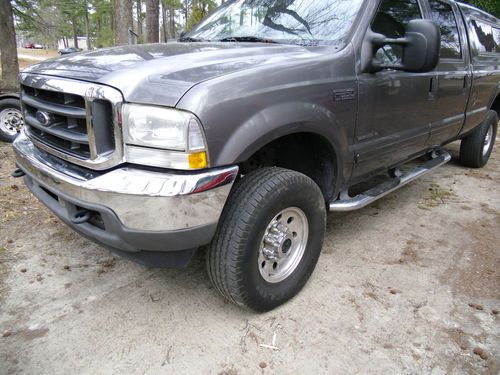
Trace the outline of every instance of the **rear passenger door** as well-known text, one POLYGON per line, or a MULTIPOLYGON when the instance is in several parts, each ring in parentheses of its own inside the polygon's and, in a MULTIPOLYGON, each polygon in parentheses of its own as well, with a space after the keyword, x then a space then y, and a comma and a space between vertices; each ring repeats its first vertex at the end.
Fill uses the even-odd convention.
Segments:
POLYGON ((498 77, 500 70, 500 25, 497 19, 484 13, 470 7, 460 6, 467 25, 471 51, 473 71, 473 79, 470 97, 468 104, 466 118, 466 122, 462 130, 462 134, 471 130, 483 120, 489 108, 488 104, 493 100, 500 88, 498 77))
POLYGON ((465 114, 471 83, 471 77, 468 45, 465 28, 458 7, 447 0, 429 0, 431 19, 439 25, 441 32, 441 46, 440 61, 436 69, 436 76, 431 84, 433 106, 430 119, 431 123, 431 134, 428 146, 439 146, 459 134, 465 119, 465 114))

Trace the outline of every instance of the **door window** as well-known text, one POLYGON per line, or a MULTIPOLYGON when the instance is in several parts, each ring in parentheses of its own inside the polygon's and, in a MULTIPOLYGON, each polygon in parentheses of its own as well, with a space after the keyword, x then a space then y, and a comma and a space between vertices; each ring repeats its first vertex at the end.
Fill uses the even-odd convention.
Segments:
MULTIPOLYGON (((404 37, 407 25, 410 20, 423 18, 417 0, 382 0, 376 15, 371 25, 372 31, 382 34, 389 38, 400 38, 404 37)), ((401 60, 403 52, 402 47, 393 45, 393 46, 386 45, 378 51, 376 56, 382 63, 395 63, 401 60)))
POLYGON ((492 28, 495 44, 495 51, 499 53, 500 53, 500 29, 493 27, 492 28))
POLYGON ((440 57, 445 58, 462 59, 462 56, 460 40, 458 28, 455 16, 452 7, 447 3, 437 0, 430 0, 429 2, 432 13, 432 19, 439 25, 441 32, 441 50, 440 57))
POLYGON ((473 35, 474 43, 476 47, 480 53, 496 52, 500 52, 500 30, 493 27, 483 22, 472 19, 471 23, 473 27, 473 35))

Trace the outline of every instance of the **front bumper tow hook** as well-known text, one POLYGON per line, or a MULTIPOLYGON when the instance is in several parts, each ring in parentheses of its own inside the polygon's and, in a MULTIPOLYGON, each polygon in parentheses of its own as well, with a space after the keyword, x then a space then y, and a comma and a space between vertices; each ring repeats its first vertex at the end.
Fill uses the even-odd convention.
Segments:
POLYGON ((70 214, 70 219, 73 224, 82 224, 88 222, 93 216, 93 212, 83 209, 75 211, 71 216, 70 214))
POLYGON ((25 176, 25 172, 24 172, 20 169, 19 168, 17 169, 11 173, 11 176, 15 178, 19 178, 25 176))

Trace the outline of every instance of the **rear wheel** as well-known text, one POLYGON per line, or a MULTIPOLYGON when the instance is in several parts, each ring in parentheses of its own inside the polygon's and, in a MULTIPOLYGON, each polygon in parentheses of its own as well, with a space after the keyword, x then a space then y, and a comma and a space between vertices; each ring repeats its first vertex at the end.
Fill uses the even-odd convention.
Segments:
POLYGON ((498 124, 498 114, 494 111, 489 111, 484 121, 470 134, 461 141, 460 156, 460 161, 462 165, 472 168, 482 168, 488 161, 492 152, 496 137, 498 124))
POLYGON ((0 140, 8 142, 13 142, 16 137, 24 124, 24 123, 18 100, 9 98, 0 100, 0 140))
POLYGON ((326 211, 324 199, 318 186, 308 177, 297 172, 278 168, 263 168, 247 175, 237 183, 227 203, 214 238, 208 250, 207 259, 208 272, 213 284, 220 293, 231 302, 248 307, 259 312, 271 310, 285 302, 298 293, 308 280, 315 267, 321 251, 325 231, 326 211))

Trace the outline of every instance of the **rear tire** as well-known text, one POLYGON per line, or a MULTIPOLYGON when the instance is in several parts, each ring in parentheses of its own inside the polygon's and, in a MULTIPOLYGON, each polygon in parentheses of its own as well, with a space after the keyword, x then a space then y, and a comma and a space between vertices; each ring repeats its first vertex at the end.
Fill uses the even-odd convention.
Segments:
POLYGON ((308 280, 316 265, 322 248, 326 223, 326 210, 324 198, 318 186, 309 177, 294 171, 273 167, 260 169, 249 174, 236 183, 223 212, 214 238, 208 249, 207 256, 207 267, 209 276, 215 288, 230 302, 250 308, 258 312, 268 311, 286 302, 298 293, 308 280))
POLYGON ((460 163, 466 167, 475 168, 480 168, 486 165, 489 159, 493 149, 496 137, 498 124, 498 116, 495 111, 489 110, 485 119, 475 130, 461 141, 460 154, 460 163))
POLYGON ((20 106, 19 100, 12 98, 8 98, 6 99, 0 99, 0 140, 7 142, 13 142, 17 136, 24 123, 21 111, 20 106))

